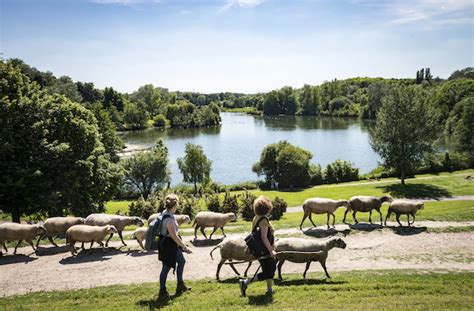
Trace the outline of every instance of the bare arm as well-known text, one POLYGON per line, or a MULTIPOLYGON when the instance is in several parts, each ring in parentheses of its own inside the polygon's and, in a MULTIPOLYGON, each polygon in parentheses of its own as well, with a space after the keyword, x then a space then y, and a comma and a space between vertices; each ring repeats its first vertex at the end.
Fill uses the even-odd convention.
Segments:
POLYGON ((276 256, 276 253, 270 243, 267 237, 267 235, 269 228, 269 224, 267 220, 262 220, 260 223, 260 225, 261 239, 264 245, 267 249, 268 250, 270 255, 275 256, 276 256))
POLYGON ((168 221, 166 224, 166 228, 170 236, 177 244, 179 246, 183 248, 184 252, 188 253, 192 253, 192 251, 188 248, 187 247, 182 240, 177 234, 174 224, 172 222, 168 221))

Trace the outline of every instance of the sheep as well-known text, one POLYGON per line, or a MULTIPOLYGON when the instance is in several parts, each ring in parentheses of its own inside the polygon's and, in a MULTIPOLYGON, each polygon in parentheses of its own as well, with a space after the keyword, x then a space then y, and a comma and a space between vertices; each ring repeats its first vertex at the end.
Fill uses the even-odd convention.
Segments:
POLYGON ((278 266, 277 265, 279 278, 282 281, 281 268, 286 260, 297 263, 306 263, 306 267, 303 275, 304 279, 312 261, 319 261, 324 270, 327 277, 330 278, 326 268, 326 260, 329 252, 332 248, 337 247, 344 249, 346 247, 346 243, 341 238, 333 237, 322 243, 311 239, 297 238, 282 238, 275 242, 275 250, 277 254, 278 266), (298 253, 290 254, 292 252, 300 252, 298 253), (303 254, 307 252, 309 254, 303 254))
MULTIPOLYGON (((184 214, 182 215, 175 215, 176 220, 178 223, 178 225, 180 225, 184 223, 188 223, 187 224, 191 223, 191 220, 189 216, 184 214)), ((148 224, 157 219, 157 217, 162 213, 155 213, 157 214, 152 214, 148 219, 148 224)))
POLYGON ((388 202, 392 202, 393 200, 391 196, 383 196, 379 197, 373 196, 354 196, 349 199, 349 207, 346 211, 343 218, 343 223, 346 223, 346 216, 351 209, 352 213, 355 223, 358 224, 358 220, 356 218, 356 212, 369 212, 369 222, 372 224, 371 214, 373 209, 377 210, 380 216, 380 224, 382 227, 382 214, 380 210, 383 203, 388 202))
POLYGON ((389 207, 387 213, 385 220, 385 226, 388 218, 389 219, 392 212, 396 214, 396 219, 399 225, 402 226, 399 220, 400 215, 405 214, 407 215, 408 226, 409 226, 414 223, 415 219, 415 215, 419 209, 420 210, 424 208, 424 204, 425 203, 421 202, 406 200, 399 199, 392 201, 389 207), (413 218, 413 222, 410 224, 410 214, 413 218))
MULTIPOLYGON (((211 259, 213 259, 212 253, 219 248, 220 250, 221 259, 217 266, 216 279, 219 280, 219 273, 223 264, 228 260, 230 261, 230 265, 234 272, 239 276, 241 276, 232 263, 232 260, 240 260, 244 261, 254 259, 254 256, 250 252, 245 242, 244 237, 232 237, 230 238, 226 238, 220 243, 212 249, 210 253, 211 259)), ((250 261, 245 271, 244 276, 247 277, 247 273, 252 263, 251 261, 250 261)))
MULTIPOLYGON (((136 239, 142 249, 146 249, 143 245, 143 241, 146 240, 147 230, 148 232, 148 227, 140 227, 142 228, 138 228, 133 232, 132 237, 136 239)), ((187 215, 175 215, 176 220, 179 226, 184 223, 188 223, 188 225, 191 221, 189 216, 187 215)), ((150 221, 151 215, 148 221, 149 225, 151 223, 150 221)), ((155 217, 152 221, 156 219, 155 217)))
POLYGON ((312 224, 316 227, 312 219, 312 214, 322 214, 327 213, 327 222, 328 230, 330 227, 329 222, 331 214, 333 217, 333 221, 332 225, 335 226, 335 217, 334 213, 336 209, 343 206, 349 209, 349 204, 347 200, 335 200, 323 198, 312 198, 305 200, 302 207, 304 212, 303 218, 300 224, 300 229, 301 231, 304 220, 308 217, 312 224))
POLYGON ((41 235, 37 242, 36 246, 37 248, 40 241, 46 236, 49 240, 54 246, 58 247, 58 245, 54 242, 53 237, 58 235, 62 235, 66 233, 67 229, 74 225, 79 224, 85 224, 85 218, 75 217, 52 217, 54 218, 49 218, 44 222, 44 226, 46 230, 45 234, 41 235))
POLYGON ((197 240, 197 231, 199 227, 206 240, 207 238, 204 229, 207 227, 214 227, 214 231, 210 234, 209 239, 211 239, 215 231, 220 228, 225 238, 226 236, 223 227, 230 221, 236 220, 236 215, 233 213, 225 213, 225 214, 206 211, 202 212, 199 212, 196 216, 194 220, 193 226, 195 226, 195 230, 194 235, 197 240))
POLYGON ((69 243, 72 255, 74 256, 76 254, 76 250, 74 246, 76 242, 91 242, 91 248, 94 241, 101 245, 104 252, 105 252, 104 244, 102 242, 106 235, 116 233, 118 232, 114 225, 97 226, 83 225, 75 225, 66 230, 66 243, 69 243))
MULTIPOLYGON (((14 241, 19 240, 14 250, 15 255, 18 247, 23 240, 29 243, 32 247, 34 251, 36 251, 35 247, 32 241, 37 235, 41 235, 45 233, 45 229, 42 223, 36 224, 27 224, 9 223, 0 224, 0 244, 2 245, 6 252, 9 252, 4 241, 14 241)), ((2 251, 0 247, 0 255, 2 255, 2 251)))
MULTIPOLYGON (((122 232, 126 226, 132 225, 136 225, 140 227, 144 225, 144 222, 138 217, 123 216, 119 215, 99 214, 91 214, 86 218, 85 225, 97 226, 114 225, 121 240, 124 246, 127 246, 123 239, 122 232)), ((113 235, 113 233, 111 233, 105 245, 107 247, 109 242, 113 235)), ((90 246, 92 247, 93 242, 90 246)))

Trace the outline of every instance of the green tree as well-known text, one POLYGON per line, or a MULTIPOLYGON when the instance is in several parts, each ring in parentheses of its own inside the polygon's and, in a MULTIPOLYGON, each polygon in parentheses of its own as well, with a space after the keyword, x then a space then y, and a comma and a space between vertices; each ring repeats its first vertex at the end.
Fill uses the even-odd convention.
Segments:
POLYGON ((304 115, 315 115, 318 113, 319 109, 319 104, 320 100, 319 95, 319 91, 317 87, 312 87, 309 85, 304 84, 300 97, 301 113, 304 115))
POLYGON ((21 215, 44 214, 51 216, 59 216, 67 214, 85 216, 93 212, 104 211, 104 202, 111 198, 121 179, 121 171, 118 165, 111 162, 104 148, 96 119, 92 112, 60 95, 51 96, 40 90, 37 84, 31 84, 28 78, 12 65, 0 62, 1 79, 0 84, 0 123, 0 172, 0 209, 12 214, 12 220, 19 223, 21 215))
POLYGON ((136 92, 132 93, 130 97, 132 102, 136 104, 140 108, 148 113, 150 117, 152 117, 160 113, 165 113, 165 109, 161 103, 161 96, 160 91, 151 84, 147 84, 139 88, 136 92))
POLYGON ((470 97, 463 100, 465 101, 464 110, 461 115, 460 119, 457 124, 454 134, 457 142, 457 149, 461 152, 463 152, 467 154, 471 163, 470 164, 472 167, 474 164, 474 97, 470 97))
POLYGON ((122 95, 116 91, 111 87, 106 87, 103 92, 103 106, 107 109, 112 106, 113 106, 119 111, 124 111, 125 101, 122 95))
POLYGON ((366 112, 364 117, 374 119, 381 105, 382 98, 388 94, 389 88, 385 82, 379 81, 381 82, 376 82, 369 85, 367 89, 368 97, 368 104, 366 112))
POLYGON ((161 189, 170 182, 170 171, 168 165, 168 150, 161 138, 150 151, 145 151, 139 152, 123 160, 123 165, 125 172, 125 181, 137 188, 145 200, 147 200, 150 194, 158 189, 161 189))
POLYGON ((395 87, 390 91, 388 96, 384 97, 382 101, 382 105, 377 115, 377 120, 376 125, 370 132, 370 136, 372 148, 380 155, 383 160, 386 167, 395 169, 399 175, 403 185, 407 174, 414 172, 415 168, 419 165, 425 154, 432 151, 436 130, 436 126, 435 117, 433 111, 429 109, 427 93, 415 87, 395 87))
POLYGON ((146 112, 141 109, 136 105, 132 103, 126 102, 123 116, 123 120, 127 128, 132 129, 143 129, 146 127, 148 118, 146 112))
POLYGON ((207 184, 210 180, 210 176, 212 161, 208 159, 204 153, 202 146, 189 143, 187 143, 185 147, 185 156, 182 158, 178 158, 177 162, 180 170, 183 175, 183 181, 194 184, 195 193, 197 193, 197 183, 202 183, 207 184))

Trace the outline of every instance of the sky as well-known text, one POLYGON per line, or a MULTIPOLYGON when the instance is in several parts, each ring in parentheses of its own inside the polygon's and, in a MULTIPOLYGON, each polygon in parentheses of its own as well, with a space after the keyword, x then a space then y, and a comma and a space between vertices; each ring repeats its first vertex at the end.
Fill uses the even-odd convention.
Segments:
POLYGON ((122 92, 131 92, 148 83, 175 91, 194 91, 207 93, 227 91, 249 93, 264 92, 284 86, 300 87, 304 84, 316 85, 328 80, 356 77, 414 78, 416 71, 423 67, 430 67, 433 75, 447 78, 453 71, 474 65, 474 0, 287 0, 35 0, 0 0, 0 49, 3 59, 19 58, 42 71, 51 71, 57 76, 68 75, 75 81, 93 82, 99 88, 111 86, 122 92))

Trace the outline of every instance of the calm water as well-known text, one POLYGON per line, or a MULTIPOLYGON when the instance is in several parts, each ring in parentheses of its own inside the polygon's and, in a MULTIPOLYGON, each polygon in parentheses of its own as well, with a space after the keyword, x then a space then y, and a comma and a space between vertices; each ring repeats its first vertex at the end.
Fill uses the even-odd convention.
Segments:
POLYGON ((355 119, 348 119, 312 117, 264 117, 233 113, 221 113, 222 123, 220 127, 197 129, 185 129, 151 130, 127 132, 123 134, 123 138, 128 148, 142 148, 151 146, 159 138, 163 138, 169 150, 173 184, 181 183, 182 179, 175 159, 184 155, 185 144, 189 142, 203 146, 204 152, 212 161, 211 177, 215 181, 227 184, 253 180, 257 180, 258 176, 251 170, 252 165, 257 162, 264 146, 282 139, 311 151, 313 155, 312 162, 324 166, 337 159, 349 160, 364 173, 376 167, 379 158, 370 147, 368 129, 372 123, 355 119))

